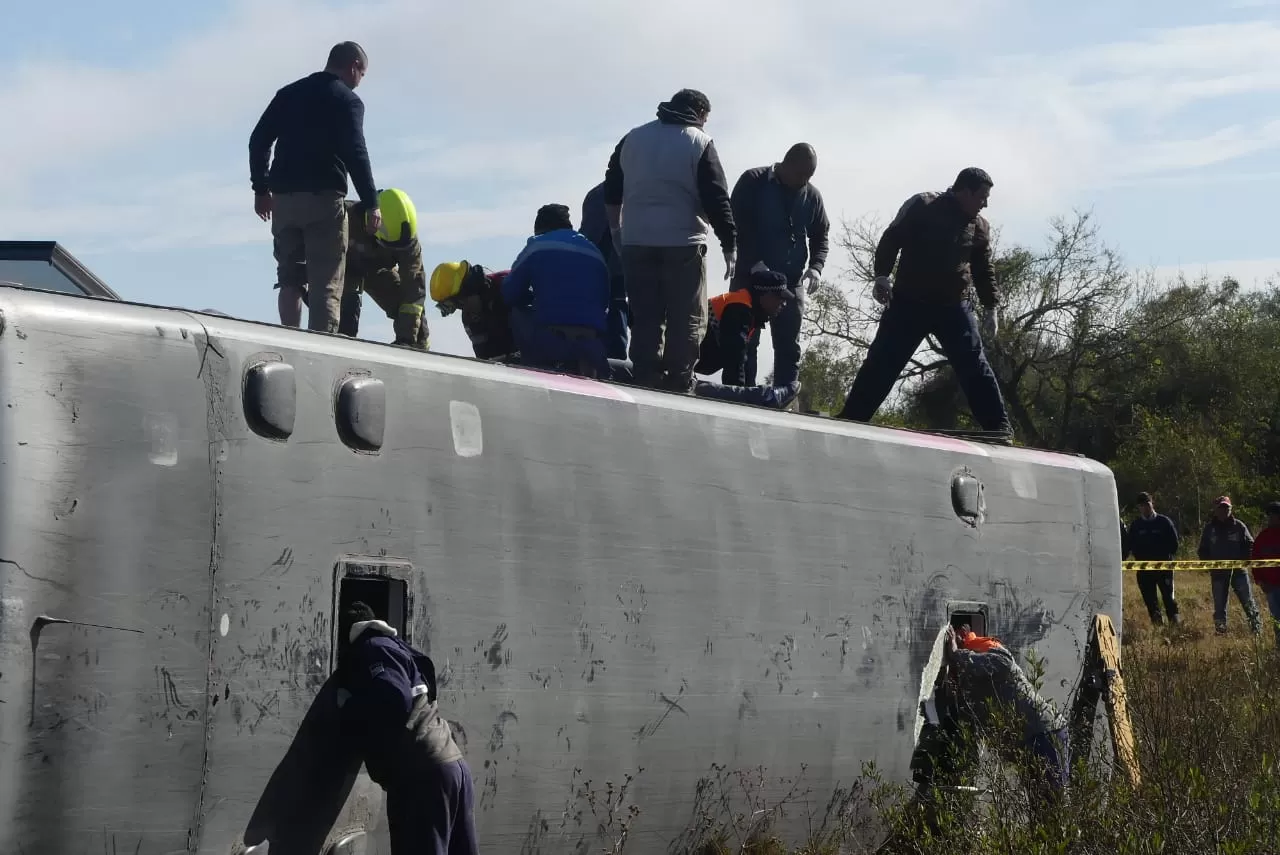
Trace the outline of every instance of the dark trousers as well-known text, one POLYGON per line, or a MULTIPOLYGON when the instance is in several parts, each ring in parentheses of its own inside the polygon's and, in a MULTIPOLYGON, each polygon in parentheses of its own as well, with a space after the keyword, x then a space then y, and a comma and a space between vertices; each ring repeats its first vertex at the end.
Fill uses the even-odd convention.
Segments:
POLYGON ((576 374, 585 374, 584 367, 590 368, 596 378, 607 379, 610 375, 610 367, 606 359, 604 342, 598 337, 570 338, 552 328, 538 325, 531 309, 522 307, 515 307, 510 310, 509 321, 514 338, 521 355, 521 362, 531 367, 562 370, 576 374))
POLYGON ((628 349, 631 337, 630 328, 631 322, 623 276, 618 276, 611 284, 612 295, 608 313, 608 329, 605 339, 606 351, 609 359, 624 361, 628 359, 628 349))
POLYGON ((688 393, 692 390, 694 369, 707 321, 707 305, 704 243, 671 247, 623 246, 622 258, 628 302, 632 320, 630 354, 636 385, 688 393))
POLYGON ((1164 608, 1171 622, 1177 619, 1179 610, 1175 595, 1174 571, 1168 570, 1164 571, 1154 570, 1138 570, 1136 574, 1138 586, 1150 617, 1154 623, 1159 624, 1163 622, 1159 598, 1163 598, 1164 608))
MULTIPOLYGON (((803 298, 788 300, 777 317, 770 320, 768 326, 770 330, 774 353, 772 386, 787 386, 798 379, 801 354, 800 339, 803 305, 803 298)), ((760 330, 755 330, 748 345, 748 358, 745 379, 746 385, 751 386, 756 384, 760 330)))
POLYGON ((863 422, 869 421, 888 395, 912 356, 926 337, 931 334, 935 336, 944 354, 950 362, 975 418, 985 431, 1008 433, 1011 427, 996 377, 985 355, 976 316, 968 300, 956 305, 933 305, 908 301, 895 296, 883 313, 874 339, 852 385, 840 418, 863 422))
POLYGON ((386 788, 386 799, 391 855, 479 855, 478 843, 474 823, 474 789, 470 769, 463 759, 429 768, 409 782, 386 788))

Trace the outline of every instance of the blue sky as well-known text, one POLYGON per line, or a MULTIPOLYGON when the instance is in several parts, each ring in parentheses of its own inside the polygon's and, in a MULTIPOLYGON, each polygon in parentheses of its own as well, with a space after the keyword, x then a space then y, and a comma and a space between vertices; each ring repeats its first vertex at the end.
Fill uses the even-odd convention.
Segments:
MULTIPOLYGON (((560 200, 576 210, 623 132, 652 117, 656 104, 684 85, 707 91, 714 105, 709 125, 732 181, 743 169, 774 161, 793 141, 808 140, 820 150, 818 185, 833 216, 888 215, 912 192, 943 187, 962 165, 980 164, 997 180, 988 215, 1006 241, 1037 242, 1049 216, 1092 207, 1106 237, 1136 267, 1234 274, 1253 284, 1280 270, 1272 201, 1280 174, 1280 2, 1052 2, 920 0, 909 4, 844 0, 648 0, 644 3, 556 0, 313 2, 306 0, 228 0, 183 4, 122 0, 106 5, 78 0, 51 15, 38 4, 11 4, 4 17, 19 52, 0 99, 7 126, 0 138, 0 236, 59 240, 128 300, 222 310, 243 318, 276 320, 269 227, 254 218, 247 174, 247 134, 276 88, 321 66, 330 44, 350 37, 367 47, 372 67, 360 90, 377 183, 409 191, 420 211, 427 264, 463 258, 492 267, 507 266, 522 246, 538 205, 560 200)), ((431 315, 436 349, 467 352, 459 321, 431 315)), ((362 336, 389 339, 391 326, 368 304, 362 336)), ((723 288, 714 251, 712 290, 723 288)))

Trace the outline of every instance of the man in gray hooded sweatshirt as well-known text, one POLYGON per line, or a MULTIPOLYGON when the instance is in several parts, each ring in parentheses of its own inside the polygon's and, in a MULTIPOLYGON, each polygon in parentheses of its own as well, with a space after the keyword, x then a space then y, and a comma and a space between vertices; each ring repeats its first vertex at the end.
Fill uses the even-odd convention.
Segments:
POLYGON ((339 685, 338 696, 344 734, 360 749, 369 777, 385 790, 392 855, 478 855, 474 822, 474 791, 471 773, 445 719, 438 713, 434 666, 430 659, 400 638, 394 628, 377 618, 368 605, 356 601, 340 615, 339 685))
POLYGON ((697 90, 683 89, 658 107, 656 119, 633 129, 617 144, 607 167, 604 189, 606 213, 614 245, 621 257, 625 288, 632 321, 630 353, 637 385, 689 394, 694 386, 694 368, 707 324, 706 250, 708 226, 715 231, 725 258, 727 280, 732 278, 736 256, 736 230, 727 182, 712 138, 703 130, 711 111, 709 98, 697 90))

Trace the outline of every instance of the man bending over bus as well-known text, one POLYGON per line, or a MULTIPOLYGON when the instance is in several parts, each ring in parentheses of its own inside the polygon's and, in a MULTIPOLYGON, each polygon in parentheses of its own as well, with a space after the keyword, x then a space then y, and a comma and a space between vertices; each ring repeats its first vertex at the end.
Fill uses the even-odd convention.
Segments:
POLYGON ((761 263, 752 268, 745 288, 711 298, 708 309, 710 320, 695 369, 698 374, 709 375, 721 371, 720 384, 704 381, 697 382, 695 392, 698 396, 785 409, 795 401, 800 387, 799 380, 780 386, 746 385, 750 353, 749 344, 755 332, 777 317, 792 297, 785 275, 771 270, 761 263))
POLYGON ((478 848, 474 826, 474 793, 471 772, 451 734, 450 724, 437 711, 435 668, 430 659, 397 636, 397 630, 375 617, 371 607, 358 601, 345 610, 340 619, 339 678, 338 700, 344 734, 360 749, 369 777, 385 790, 391 854, 477 855, 478 848))
POLYGON ((917 789, 915 798, 925 824, 932 825, 936 808, 935 787, 955 787, 971 776, 978 759, 977 740, 983 741, 998 756, 1017 765, 1028 792, 1033 815, 1058 801, 1069 780, 1069 745, 1066 718, 1040 696, 1007 647, 994 638, 975 635, 968 626, 946 629, 943 665, 926 718, 911 764, 917 789))

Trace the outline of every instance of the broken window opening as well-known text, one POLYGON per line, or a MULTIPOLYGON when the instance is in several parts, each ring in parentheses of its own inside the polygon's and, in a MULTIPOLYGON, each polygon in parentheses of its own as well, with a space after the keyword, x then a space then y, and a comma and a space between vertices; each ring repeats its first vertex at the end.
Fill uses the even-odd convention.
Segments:
POLYGON ((380 576, 345 576, 340 582, 338 609, 339 616, 354 602, 363 602, 371 608, 377 618, 384 621, 396 630, 401 637, 406 636, 408 607, 408 588, 406 580, 380 576))
POLYGON ((949 608, 950 620, 950 625, 957 630, 966 625, 978 636, 988 636, 988 606, 984 603, 955 603, 949 608))

